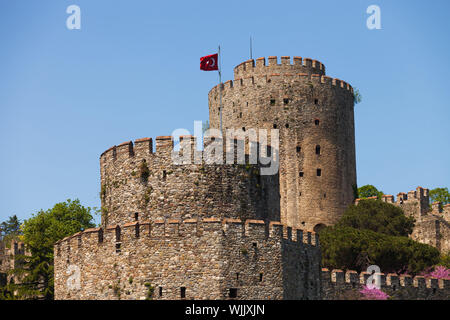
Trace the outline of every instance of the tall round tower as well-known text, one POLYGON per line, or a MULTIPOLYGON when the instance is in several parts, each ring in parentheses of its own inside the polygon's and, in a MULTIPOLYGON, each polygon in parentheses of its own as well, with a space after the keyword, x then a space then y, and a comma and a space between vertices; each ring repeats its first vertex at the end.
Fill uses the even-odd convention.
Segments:
MULTIPOLYGON (((292 64, 290 57, 281 57, 281 65, 277 61, 277 57, 269 57, 267 66, 265 58, 247 61, 234 68, 234 81, 224 82, 222 93, 223 99, 222 121, 223 129, 280 129, 280 166, 279 177, 281 222, 293 227, 319 230, 322 226, 335 224, 346 208, 354 199, 354 189, 356 185, 355 136, 354 123, 354 98, 352 86, 343 81, 325 76, 325 66, 318 61, 294 56, 292 64)), ((219 86, 215 86, 209 93, 210 127, 220 128, 219 107, 219 86)))

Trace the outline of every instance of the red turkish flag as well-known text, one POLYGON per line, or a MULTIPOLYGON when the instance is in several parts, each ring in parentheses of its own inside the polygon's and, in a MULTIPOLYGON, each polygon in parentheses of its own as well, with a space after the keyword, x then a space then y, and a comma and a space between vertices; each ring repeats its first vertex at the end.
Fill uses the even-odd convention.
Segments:
POLYGON ((206 56, 200 58, 200 69, 204 71, 211 71, 218 70, 218 54, 215 54, 206 56))

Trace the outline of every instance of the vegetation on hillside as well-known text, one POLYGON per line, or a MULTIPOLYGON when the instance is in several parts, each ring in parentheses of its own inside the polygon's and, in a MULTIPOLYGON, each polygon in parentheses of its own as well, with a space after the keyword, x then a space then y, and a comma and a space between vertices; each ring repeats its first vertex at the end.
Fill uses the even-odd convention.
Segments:
POLYGON ((12 274, 21 280, 19 284, 11 283, 2 289, 3 299, 53 299, 54 295, 53 276, 53 247, 55 242, 85 229, 95 227, 92 214, 93 210, 91 208, 82 206, 79 200, 67 200, 66 202, 58 203, 52 208, 45 211, 41 210, 33 215, 30 219, 26 220, 21 227, 22 236, 21 237, 26 247, 29 254, 17 256, 18 263, 12 274))
POLYGON ((439 263, 440 259, 440 253, 436 248, 420 243, 408 238, 414 225, 412 218, 406 217, 401 209, 390 204, 375 200, 362 200, 357 206, 353 205, 348 208, 336 226, 324 228, 320 233, 322 252, 322 266, 332 269, 343 269, 365 271, 369 265, 378 265, 384 273, 396 272, 401 273, 417 274, 439 263))

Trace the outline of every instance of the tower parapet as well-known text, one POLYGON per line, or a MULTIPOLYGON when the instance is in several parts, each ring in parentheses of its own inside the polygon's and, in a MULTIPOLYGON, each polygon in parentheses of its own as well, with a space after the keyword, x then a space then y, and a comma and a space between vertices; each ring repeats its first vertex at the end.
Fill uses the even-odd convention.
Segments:
POLYGON ((417 189, 410 191, 406 194, 406 193, 398 193, 396 204, 402 208, 407 215, 413 216, 417 218, 426 214, 429 210, 429 189, 425 189, 421 187, 417 187, 417 189))
POLYGON ((266 65, 266 59, 263 57, 256 60, 250 59, 240 64, 234 68, 234 78, 239 79, 246 78, 251 76, 255 77, 274 74, 278 74, 282 75, 289 74, 295 75, 296 74, 304 74, 313 75, 311 74, 325 75, 325 66, 319 61, 308 58, 294 57, 291 64, 291 57, 287 56, 282 56, 280 59, 280 63, 278 63, 278 57, 274 56, 270 56, 268 58, 268 62, 266 65))
POLYGON ((237 148, 234 148, 234 164, 227 164, 225 142, 223 152, 217 155, 222 162, 218 163, 209 163, 202 158, 202 152, 197 150, 195 136, 180 136, 180 151, 174 151, 174 139, 170 136, 156 137, 156 152, 153 152, 153 140, 149 138, 136 140, 134 144, 130 141, 108 149, 100 156, 101 176, 102 226, 151 219, 184 219, 210 217, 220 218, 261 219, 279 220, 278 175, 260 175, 261 164, 251 164, 248 155, 244 155, 244 163, 238 164, 237 148))

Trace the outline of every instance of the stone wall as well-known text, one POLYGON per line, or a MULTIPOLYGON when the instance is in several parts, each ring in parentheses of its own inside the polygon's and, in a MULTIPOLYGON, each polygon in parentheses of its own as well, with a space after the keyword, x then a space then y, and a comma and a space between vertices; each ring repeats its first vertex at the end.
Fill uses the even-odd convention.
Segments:
MULTIPOLYGON (((381 279, 381 290, 389 295, 392 299, 399 300, 447 300, 450 295, 450 280, 436 279, 434 278, 426 279, 420 276, 413 277, 406 275, 399 276, 395 274, 379 274, 381 279)), ((344 272, 341 270, 336 270, 330 271, 324 268, 322 271, 322 296, 324 300, 351 300, 360 299, 362 295, 359 292, 366 283, 371 274, 364 272, 359 274, 355 271, 350 271, 344 272)))
MULTIPOLYGON (((393 195, 382 195, 382 201, 398 206, 403 209, 404 213, 415 218, 416 222, 411 238, 419 242, 431 245, 435 247, 444 253, 450 252, 450 205, 441 206, 440 203, 434 203, 430 208, 429 201, 429 190, 420 187, 407 193, 398 193, 396 201, 393 195)), ((355 201, 358 203, 359 199, 355 201)))
MULTIPOLYGON (((273 220, 278 221, 280 213, 278 173, 274 175, 260 175, 260 164, 249 164, 249 159, 244 160, 244 164, 226 164, 226 155, 223 155, 223 164, 209 164, 203 160, 194 163, 201 152, 196 150, 196 141, 193 136, 181 137, 180 146, 181 155, 193 161, 174 161, 173 155, 180 155, 178 151, 174 153, 174 142, 172 137, 157 137, 156 142, 156 152, 153 152, 152 138, 148 138, 122 144, 111 148, 102 154, 100 159, 101 175, 102 226, 121 224, 141 220, 174 219, 186 219, 206 217, 273 220)), ((235 148, 235 158, 237 153, 237 148, 235 148)))
POLYGON ((450 205, 445 206, 443 211, 438 210, 434 210, 423 216, 416 221, 415 227, 411 236, 414 239, 420 242, 431 245, 439 249, 443 253, 447 254, 450 253, 450 221, 446 219, 448 219, 448 215, 450 212, 450 205))
MULTIPOLYGON (((223 98, 223 129, 271 129, 275 128, 280 130, 280 164, 281 222, 294 227, 311 229, 336 223, 348 205, 353 202, 356 183, 355 137, 354 126, 354 99, 352 87, 343 81, 325 76, 325 68, 323 64, 314 60, 294 57, 292 65, 289 57, 281 57, 281 64, 277 64, 277 57, 269 57, 267 66, 264 58, 246 61, 235 68, 235 79, 224 83, 222 92, 223 98)), ((217 85, 209 93, 210 124, 212 128, 219 128, 219 89, 217 85)))
POLYGON ((182 288, 185 288, 185 299, 320 299, 320 252, 317 234, 287 228, 277 222, 267 223, 257 220, 242 221, 233 219, 211 219, 176 221, 178 220, 129 223, 120 227, 110 227, 106 229, 91 229, 64 239, 55 245, 55 299, 147 299, 150 285, 154 289, 152 299, 182 299, 182 288), (80 276, 79 286, 71 280, 78 271, 80 276))
POLYGON ((15 240, 13 240, 7 244, 4 240, 0 240, 0 287, 10 283, 12 279, 16 284, 20 280, 18 276, 10 274, 10 273, 14 268, 18 267, 19 262, 16 255, 29 255, 30 253, 25 250, 25 246, 23 242, 19 242, 15 240))

